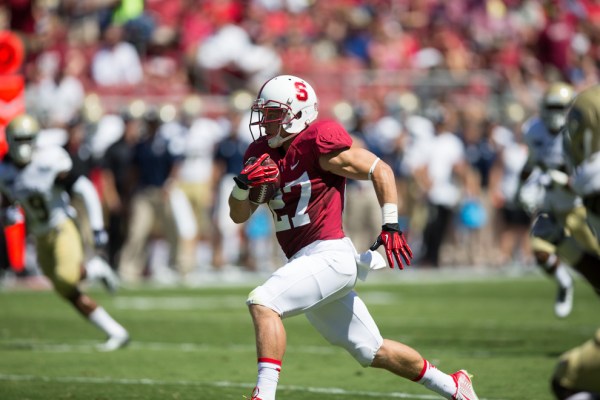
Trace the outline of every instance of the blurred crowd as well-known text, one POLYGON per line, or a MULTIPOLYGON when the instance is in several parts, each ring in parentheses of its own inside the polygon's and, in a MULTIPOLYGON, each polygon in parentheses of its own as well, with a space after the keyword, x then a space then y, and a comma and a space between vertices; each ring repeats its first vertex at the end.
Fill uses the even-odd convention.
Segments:
MULTIPOLYGON (((27 82, 26 109, 43 123, 45 140, 64 144, 80 169, 94 181, 103 201, 110 238, 109 259, 125 281, 136 282, 164 267, 182 278, 207 265, 216 270, 231 264, 252 270, 270 270, 279 265, 282 256, 274 245, 269 210, 259 213, 243 228, 230 223, 226 200, 250 139, 246 113, 262 82, 279 73, 303 76, 318 91, 320 115, 339 119, 357 140, 395 168, 401 200, 400 215, 419 266, 531 264, 528 242, 529 218, 515 199, 520 171, 527 157, 527 147, 522 143, 521 124, 538 111, 541 97, 550 83, 564 80, 580 90, 600 81, 600 0, 517 0, 369 0, 286 0, 3 0, 0 4, 0 27, 20 34, 28 52, 23 71, 27 82)), ((361 249, 370 245, 380 232, 380 208, 363 183, 348 182, 347 232, 361 249)))

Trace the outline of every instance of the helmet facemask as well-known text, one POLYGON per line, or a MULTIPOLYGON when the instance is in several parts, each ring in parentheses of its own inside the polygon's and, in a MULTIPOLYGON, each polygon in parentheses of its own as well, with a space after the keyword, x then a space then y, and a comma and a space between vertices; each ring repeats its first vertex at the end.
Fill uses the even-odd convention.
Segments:
POLYGON ((12 160, 17 164, 23 166, 29 164, 31 160, 33 152, 34 142, 33 138, 17 138, 15 139, 9 140, 9 153, 12 160))
POLYGON ((258 137, 266 135, 269 136, 269 146, 273 148, 279 147, 285 142, 296 136, 300 132, 294 133, 289 133, 287 137, 282 137, 282 131, 288 133, 286 127, 289 127, 296 118, 289 106, 276 102, 270 100, 266 106, 263 99, 258 98, 252 108, 250 127, 252 136, 256 141, 255 132, 255 127, 258 127, 258 137))
POLYGON ((542 110, 541 117, 544 123, 550 132, 555 135, 565 126, 566 120, 566 115, 568 108, 561 106, 558 105, 554 106, 547 106, 542 110))

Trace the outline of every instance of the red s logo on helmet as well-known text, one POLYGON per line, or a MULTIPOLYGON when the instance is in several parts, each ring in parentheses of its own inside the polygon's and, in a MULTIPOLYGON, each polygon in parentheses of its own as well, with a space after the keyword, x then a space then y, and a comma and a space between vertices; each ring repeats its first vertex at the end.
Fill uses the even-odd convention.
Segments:
POLYGON ((300 101, 306 101, 308 98, 308 92, 307 92, 305 84, 301 82, 295 82, 294 87, 295 85, 296 91, 296 98, 300 101))

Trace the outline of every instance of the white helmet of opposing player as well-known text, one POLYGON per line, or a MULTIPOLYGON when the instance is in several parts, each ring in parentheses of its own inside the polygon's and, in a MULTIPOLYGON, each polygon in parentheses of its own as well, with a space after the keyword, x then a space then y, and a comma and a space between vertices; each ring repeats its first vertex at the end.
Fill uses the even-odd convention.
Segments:
POLYGON ((568 107, 575 96, 575 89, 570 85, 563 82, 557 82, 550 85, 543 97, 541 111, 541 118, 548 129, 552 134, 556 134, 565 126, 568 107))
POLYGON ((27 165, 31 160, 33 152, 35 138, 40 130, 39 124, 35 118, 27 114, 22 114, 13 119, 6 128, 6 138, 9 148, 8 152, 13 161, 18 165, 27 165))
POLYGON ((255 138, 253 129, 258 126, 259 130, 258 136, 265 134, 264 129, 265 125, 277 122, 280 126, 278 133, 268 139, 269 147, 275 148, 299 134, 317 118, 318 112, 318 103, 316 94, 312 86, 303 79, 290 75, 282 75, 271 79, 263 85, 252 107, 252 112, 250 124, 250 130, 255 138), (282 109, 280 113, 268 113, 267 110, 282 109), (281 137, 282 130, 290 136, 281 137))

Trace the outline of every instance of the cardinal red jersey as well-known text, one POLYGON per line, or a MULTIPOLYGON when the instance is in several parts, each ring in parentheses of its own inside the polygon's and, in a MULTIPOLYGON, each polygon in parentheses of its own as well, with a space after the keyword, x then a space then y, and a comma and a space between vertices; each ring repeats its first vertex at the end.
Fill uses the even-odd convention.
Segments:
POLYGON ((343 127, 335 121, 323 120, 314 123, 293 139, 292 143, 286 153, 282 148, 271 149, 268 145, 268 139, 265 135, 249 145, 244 158, 258 157, 266 152, 278 164, 281 176, 281 188, 275 196, 268 204, 273 216, 277 238, 282 249, 288 258, 307 245, 317 240, 339 239, 345 236, 342 226, 342 218, 346 178, 324 170, 319 166, 319 156, 338 150, 347 149, 352 145, 352 139, 343 127))

